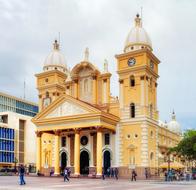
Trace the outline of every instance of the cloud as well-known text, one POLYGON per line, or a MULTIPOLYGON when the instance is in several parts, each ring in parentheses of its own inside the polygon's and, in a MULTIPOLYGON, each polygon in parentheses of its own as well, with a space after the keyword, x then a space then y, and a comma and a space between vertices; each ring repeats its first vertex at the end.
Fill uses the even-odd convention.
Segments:
POLYGON ((140 11, 140 7, 143 6, 143 26, 150 35, 153 45, 154 53, 161 61, 159 68, 160 79, 158 81, 158 104, 160 112, 160 118, 163 120, 170 120, 170 114, 174 108, 179 121, 184 128, 196 126, 196 88, 194 88, 196 79, 195 71, 196 67, 195 61, 196 39, 196 22, 195 24, 196 13, 194 9, 196 6, 196 1, 191 1, 151 0, 147 1, 141 0, 124 0, 120 1, 116 0, 57 0, 30 1, 22 0, 10 0, 4 1, 0 0, 0 7, 1 42, 0 51, 0 90, 21 97, 23 96, 23 88, 24 78, 26 81, 26 97, 32 101, 37 101, 37 94, 34 74, 42 71, 43 63, 45 58, 51 50, 54 38, 58 38, 58 34, 60 31, 61 46, 61 50, 65 56, 68 66, 72 67, 83 59, 84 48, 89 47, 90 53, 90 60, 102 70, 105 57, 109 62, 109 69, 112 73, 111 90, 113 95, 118 95, 118 77, 116 73, 117 67, 116 61, 114 55, 122 52, 126 36, 133 25, 135 14, 140 11))

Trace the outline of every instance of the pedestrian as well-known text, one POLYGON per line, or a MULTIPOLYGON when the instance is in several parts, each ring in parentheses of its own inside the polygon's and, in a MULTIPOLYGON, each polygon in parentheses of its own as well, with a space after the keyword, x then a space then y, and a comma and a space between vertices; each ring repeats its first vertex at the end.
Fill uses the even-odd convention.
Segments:
POLYGON ((103 168, 102 171, 102 179, 105 180, 105 173, 103 168))
POLYGON ((148 178, 148 171, 146 167, 145 169, 145 176, 147 180, 148 178))
POLYGON ((64 170, 64 183, 66 180, 69 181, 68 174, 68 169, 66 167, 64 170))
POLYGON ((70 178, 71 172, 70 168, 67 168, 68 172, 68 178, 70 178))
POLYGON ((54 172, 51 168, 50 173, 50 178, 54 173, 54 172))
POLYGON ((135 170, 132 171, 132 176, 131 181, 135 180, 136 182, 136 178, 137 174, 135 170))
POLYGON ((116 167, 114 170, 114 176, 117 181, 118 179, 118 169, 116 167))
POLYGON ((110 177, 113 178, 114 176, 114 168, 111 168, 110 171, 110 177))
POLYGON ((110 175, 110 168, 108 166, 107 171, 107 176, 109 179, 110 175))
POLYGON ((168 181, 168 173, 169 172, 165 171, 165 181, 168 181))
POLYGON ((25 185, 26 183, 24 179, 25 169, 23 165, 21 164, 19 168, 19 173, 20 181, 20 185, 25 185))

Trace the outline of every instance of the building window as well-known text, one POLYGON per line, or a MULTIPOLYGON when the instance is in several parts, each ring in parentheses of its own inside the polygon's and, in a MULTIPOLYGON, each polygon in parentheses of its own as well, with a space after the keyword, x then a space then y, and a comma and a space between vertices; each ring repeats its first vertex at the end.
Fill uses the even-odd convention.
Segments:
POLYGON ((150 155, 150 160, 153 160, 154 156, 153 152, 151 152, 150 155))
POLYGON ((66 147, 66 137, 62 137, 62 147, 66 147))
POLYGON ((106 135, 105 133, 105 145, 109 145, 110 143, 110 136, 108 132, 106 135))
POLYGON ((151 131, 150 134, 151 138, 153 138, 153 131, 151 131))
POLYGON ((130 78, 130 86, 133 87, 135 86, 135 78, 136 77, 132 76, 130 78))
POLYGON ((153 84, 152 78, 150 78, 150 86, 152 89, 152 82, 153 84))
POLYGON ((46 94, 46 98, 50 97, 49 96, 49 92, 47 90, 46 94))
POLYGON ((150 105, 150 118, 154 117, 153 116, 153 107, 151 103, 150 105))
POLYGON ((84 82, 84 92, 87 93, 88 91, 88 79, 85 79, 84 82))
POLYGON ((136 104, 132 103, 130 105, 130 116, 131 118, 135 118, 135 105, 136 104))
POLYGON ((131 135, 129 133, 127 136, 127 139, 130 139, 131 137, 131 135))

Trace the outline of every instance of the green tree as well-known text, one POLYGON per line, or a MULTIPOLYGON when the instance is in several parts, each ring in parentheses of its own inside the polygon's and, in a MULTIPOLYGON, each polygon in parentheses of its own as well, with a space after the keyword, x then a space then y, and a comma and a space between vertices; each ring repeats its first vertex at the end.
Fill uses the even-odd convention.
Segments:
POLYGON ((191 160, 196 160, 196 130, 188 130, 184 133, 184 137, 183 138, 178 145, 170 150, 171 152, 175 152, 180 155, 184 156, 186 159, 191 160))

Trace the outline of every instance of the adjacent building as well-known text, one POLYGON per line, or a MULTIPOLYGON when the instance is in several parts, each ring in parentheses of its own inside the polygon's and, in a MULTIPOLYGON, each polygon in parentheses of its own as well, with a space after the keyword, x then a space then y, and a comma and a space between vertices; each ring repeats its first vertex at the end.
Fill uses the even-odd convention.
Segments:
POLYGON ((167 154, 168 148, 178 144, 181 135, 180 126, 176 129, 174 113, 171 125, 167 126, 159 124, 159 114, 157 106, 158 70, 160 61, 153 52, 151 40, 149 36, 143 27, 141 18, 138 14, 135 19, 135 25, 129 33, 126 39, 123 52, 115 56, 117 61, 117 71, 119 79, 116 83, 119 87, 119 97, 112 97, 110 91, 110 79, 112 74, 108 70, 108 64, 105 60, 103 71, 99 70, 89 59, 89 52, 86 48, 84 59, 73 67, 71 71, 67 69, 64 57, 60 51, 59 44, 55 40, 52 52, 48 55, 44 63, 43 72, 36 74, 39 100, 39 113, 32 119, 37 127, 37 169, 48 176, 50 169, 54 170, 55 174, 59 175, 61 169, 68 167, 71 169, 74 176, 85 175, 91 175, 101 176, 102 170, 106 171, 109 167, 117 167, 119 170, 119 175, 126 177, 130 176, 131 169, 136 169, 138 176, 143 176, 146 168, 154 175, 158 173, 160 163, 167 159, 167 154))
POLYGON ((35 131, 36 127, 31 121, 32 117, 35 116, 38 111, 38 106, 31 102, 5 94, 6 93, 0 93, 0 167, 13 166, 15 163, 18 164, 20 163, 26 165, 35 165, 36 159, 36 140, 35 131))

